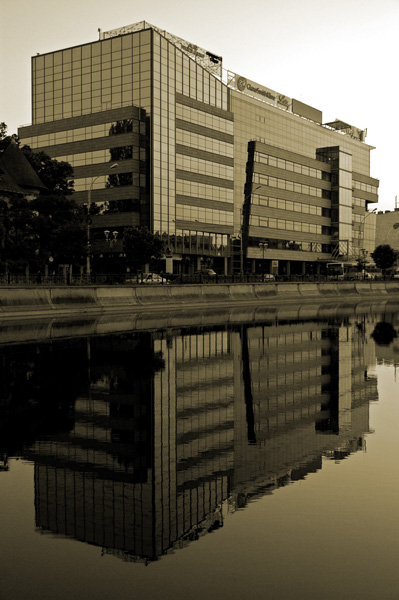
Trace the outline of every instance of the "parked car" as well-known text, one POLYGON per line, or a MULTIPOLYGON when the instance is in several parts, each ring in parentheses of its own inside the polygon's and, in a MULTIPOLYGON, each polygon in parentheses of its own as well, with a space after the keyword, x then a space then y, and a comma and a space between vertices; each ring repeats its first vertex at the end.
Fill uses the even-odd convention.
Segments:
POLYGON ((139 279, 140 283, 147 284, 169 284, 169 282, 166 278, 161 276, 161 275, 154 273, 146 273, 145 275, 144 273, 142 279, 139 279))
POLYGON ((263 281, 266 282, 275 281, 275 275, 271 273, 264 273, 262 277, 263 281))
POLYGON ((202 275, 208 277, 216 277, 217 273, 212 269, 210 268, 206 268, 194 273, 197 275, 202 275))

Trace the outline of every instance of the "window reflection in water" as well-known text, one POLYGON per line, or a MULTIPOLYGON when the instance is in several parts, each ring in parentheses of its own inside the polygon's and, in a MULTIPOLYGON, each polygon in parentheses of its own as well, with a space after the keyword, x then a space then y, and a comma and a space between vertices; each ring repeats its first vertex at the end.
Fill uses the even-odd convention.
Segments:
MULTIPOLYGON (((35 462, 35 496, 36 524, 39 528, 97 545, 105 551, 129 560, 150 561, 223 526, 225 513, 243 509, 249 501, 320 470, 323 456, 338 460, 362 449, 364 434, 369 431, 369 402, 377 399, 377 380, 367 377, 367 366, 372 360, 369 342, 376 323, 361 315, 354 322, 338 319, 269 320, 260 324, 195 328, 78 338, 46 344, 4 347, 1 351, 1 404, 3 428, 1 456, 20 454, 35 462)), ((85 331, 85 322, 68 324, 76 333, 85 331)))

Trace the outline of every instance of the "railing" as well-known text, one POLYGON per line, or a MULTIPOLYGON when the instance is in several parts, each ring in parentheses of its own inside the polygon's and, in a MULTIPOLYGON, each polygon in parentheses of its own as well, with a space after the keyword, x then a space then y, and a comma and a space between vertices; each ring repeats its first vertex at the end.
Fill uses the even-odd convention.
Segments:
POLYGON ((8 274, 0 274, 0 286, 45 286, 49 287, 58 286, 116 285, 134 285, 149 284, 153 285, 176 284, 212 284, 235 283, 259 283, 288 282, 314 282, 333 281, 337 282, 344 281, 362 280, 373 281, 360 274, 356 276, 339 277, 320 275, 280 275, 272 276, 268 274, 253 274, 219 275, 209 276, 201 273, 189 275, 184 273, 175 275, 167 274, 162 275, 162 282, 157 283, 144 281, 145 274, 102 274, 61 276, 27 275, 6 273, 8 274))

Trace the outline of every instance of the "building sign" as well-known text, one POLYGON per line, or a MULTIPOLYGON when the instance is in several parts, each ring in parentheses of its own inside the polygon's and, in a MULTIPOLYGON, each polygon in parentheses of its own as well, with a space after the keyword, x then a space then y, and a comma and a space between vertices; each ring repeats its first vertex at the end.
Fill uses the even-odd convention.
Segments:
POLYGON ((148 29, 153 29, 172 43, 209 72, 220 77, 222 76, 222 57, 208 51, 169 33, 154 26, 144 21, 142 21, 131 25, 116 29, 104 32, 99 29, 100 39, 104 39, 148 29))
POLYGON ((228 75, 228 85, 244 93, 261 100, 268 102, 268 103, 291 112, 292 104, 292 99, 286 96, 254 82, 240 75, 229 72, 228 75))
POLYGON ((364 142, 366 138, 367 134, 367 129, 362 130, 343 121, 338 119, 334 120, 336 121, 325 123, 325 125, 331 128, 346 134, 355 139, 364 142))

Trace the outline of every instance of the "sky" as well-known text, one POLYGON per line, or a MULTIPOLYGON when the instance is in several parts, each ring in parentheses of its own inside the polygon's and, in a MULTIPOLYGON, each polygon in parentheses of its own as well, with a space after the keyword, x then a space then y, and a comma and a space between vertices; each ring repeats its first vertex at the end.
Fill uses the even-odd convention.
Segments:
POLYGON ((380 180, 378 210, 394 210, 396 195, 399 208, 398 153, 399 121, 394 116, 397 110, 399 79, 397 72, 399 17, 399 0, 284 0, 253 0, 249 3, 241 0, 147 0, 143 2, 126 0, 0 0, 1 15, 0 32, 0 121, 8 124, 8 134, 16 133, 18 127, 31 123, 30 80, 30 56, 97 40, 99 27, 104 31, 132 24, 143 20, 223 57, 223 67, 280 93, 295 98, 322 111, 324 123, 339 119, 367 131, 366 143, 376 148, 371 153, 371 176, 380 180))

